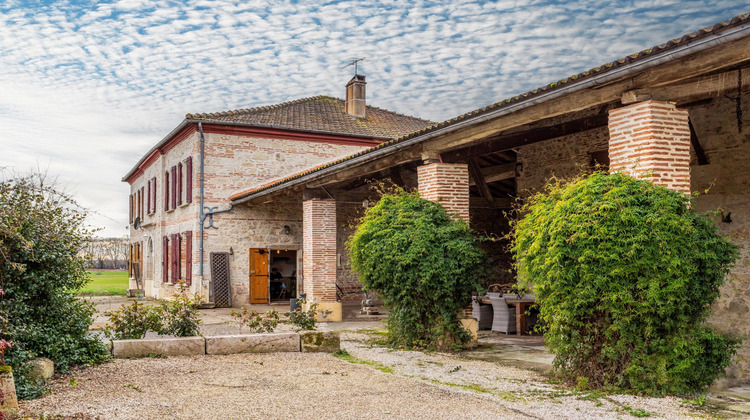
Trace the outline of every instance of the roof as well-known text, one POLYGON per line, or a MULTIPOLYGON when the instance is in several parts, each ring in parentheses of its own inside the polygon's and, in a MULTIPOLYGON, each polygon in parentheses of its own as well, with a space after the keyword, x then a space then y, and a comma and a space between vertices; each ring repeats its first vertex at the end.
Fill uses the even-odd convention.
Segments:
POLYGON ((348 156, 269 183, 260 187, 237 193, 230 197, 233 202, 264 191, 281 186, 292 181, 382 150, 395 147, 402 143, 426 139, 436 132, 441 132, 447 128, 482 119, 488 114, 510 109, 519 104, 543 97, 550 94, 610 73, 615 73, 618 69, 627 70, 632 67, 635 71, 636 65, 658 56, 666 56, 674 50, 696 43, 701 40, 718 37, 722 33, 732 28, 741 27, 750 23, 750 13, 746 13, 671 40, 655 46, 560 80, 548 84, 541 87, 469 112, 448 120, 430 126, 348 156))
POLYGON ((431 121, 401 114, 371 106, 366 107, 366 118, 357 118, 345 113, 345 100, 324 96, 316 96, 296 100, 275 105, 213 113, 187 114, 183 121, 145 154, 122 179, 125 183, 135 174, 153 153, 166 144, 188 126, 195 123, 247 126, 254 126, 320 134, 339 135, 377 139, 381 141, 390 140, 428 127, 436 123, 431 121))
POLYGON ((387 139, 393 139, 432 126, 434 122, 409 116, 370 106, 366 106, 366 118, 357 118, 346 113, 344 100, 326 96, 314 96, 274 105, 214 113, 196 114, 187 114, 185 119, 213 123, 232 123, 258 125, 277 128, 360 136, 387 139))

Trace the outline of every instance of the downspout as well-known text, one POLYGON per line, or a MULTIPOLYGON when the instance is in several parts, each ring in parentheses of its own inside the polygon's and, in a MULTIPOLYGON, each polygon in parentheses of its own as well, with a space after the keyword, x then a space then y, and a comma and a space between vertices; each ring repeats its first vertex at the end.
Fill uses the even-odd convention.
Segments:
POLYGON ((200 223, 201 221, 200 230, 200 241, 199 250, 200 254, 199 259, 199 276, 203 281, 204 269, 204 228, 203 224, 204 220, 204 181, 205 143, 204 133, 202 127, 202 123, 198 121, 198 127, 200 134, 200 223))
MULTIPOLYGON (((200 134, 200 218, 199 267, 199 276, 203 282, 204 270, 204 238, 205 222, 206 218, 209 218, 209 228, 217 228, 213 224, 213 215, 231 211, 234 205, 230 203, 230 205, 227 209, 219 210, 213 210, 205 211, 204 201, 205 189, 204 183, 205 163, 205 137, 201 122, 198 122, 198 127, 200 134)), ((209 289, 209 302, 213 302, 213 282, 211 282, 209 289)))

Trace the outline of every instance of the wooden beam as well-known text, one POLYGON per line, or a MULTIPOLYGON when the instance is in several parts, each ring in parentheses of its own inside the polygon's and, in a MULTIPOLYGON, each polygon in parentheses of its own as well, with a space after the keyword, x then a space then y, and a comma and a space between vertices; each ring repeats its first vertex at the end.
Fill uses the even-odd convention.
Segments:
MULTIPOLYGON (((720 97, 731 92, 736 92, 737 86, 738 70, 733 70, 706 76, 683 80, 678 83, 656 87, 632 90, 623 93, 621 100, 624 105, 649 100, 655 100, 675 102, 679 105, 694 102, 703 99, 720 97)), ((742 85, 743 91, 750 90, 750 82, 749 78, 744 78, 742 85)))
POLYGON ((700 143, 691 120, 688 120, 689 124, 691 143, 696 154, 699 165, 705 165, 709 164, 708 159, 700 143))
POLYGON ((482 174, 481 169, 475 159, 467 159, 469 172, 473 181, 476 184, 480 194, 483 198, 487 199, 490 205, 490 206, 494 208, 493 196, 482 174))
POLYGON ((444 153, 441 156, 444 162, 455 162, 491 153, 499 152, 521 146, 585 131, 606 126, 608 123, 608 114, 604 114, 583 118, 548 127, 538 128, 519 133, 504 135, 496 135, 481 144, 465 148, 444 153))
POLYGON ((494 198, 490 201, 485 198, 481 197, 470 197, 470 208, 482 208, 505 209, 512 209, 514 204, 517 203, 516 198, 494 198))
POLYGON ((421 158, 421 152, 420 148, 412 148, 404 150, 364 163, 360 165, 347 168, 319 178, 307 184, 307 188, 315 188, 348 180, 354 177, 362 177, 392 167, 397 166, 417 160, 421 158))
MULTIPOLYGON (((510 163, 483 168, 481 168, 480 172, 486 183, 490 183, 500 181, 502 180, 515 178, 516 174, 516 162, 510 163)), ((472 175, 472 179, 470 181, 470 185, 475 185, 472 175)))

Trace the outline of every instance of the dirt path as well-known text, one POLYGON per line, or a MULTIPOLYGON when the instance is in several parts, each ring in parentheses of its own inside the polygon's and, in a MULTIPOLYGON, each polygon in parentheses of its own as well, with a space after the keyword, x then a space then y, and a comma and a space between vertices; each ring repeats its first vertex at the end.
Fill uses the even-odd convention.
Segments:
POLYGON ((79 413, 109 419, 160 419, 164 418, 197 419, 290 418, 410 418, 469 418, 473 419, 528 418, 632 418, 630 414, 648 414, 669 418, 706 417, 707 413, 698 411, 674 398, 653 399, 628 396, 603 397, 593 394, 579 394, 555 388, 534 372, 479 360, 470 360, 458 356, 397 351, 370 346, 367 334, 347 333, 343 345, 351 356, 342 359, 325 354, 280 353, 276 354, 180 357, 157 359, 119 360, 54 379, 51 394, 25 404, 25 409, 33 413, 71 416, 79 413))

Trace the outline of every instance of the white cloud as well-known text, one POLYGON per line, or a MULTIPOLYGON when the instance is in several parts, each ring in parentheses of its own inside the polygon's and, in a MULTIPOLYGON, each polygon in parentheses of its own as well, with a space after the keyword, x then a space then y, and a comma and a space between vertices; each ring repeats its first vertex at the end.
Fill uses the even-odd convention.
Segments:
POLYGON ((81 200, 116 222, 100 217, 92 221, 108 228, 102 235, 122 235, 126 224, 127 186, 118 181, 143 153, 170 131, 189 112, 208 112, 270 104, 320 94, 341 97, 352 70, 341 68, 351 57, 368 57, 361 67, 368 76, 368 102, 376 106, 435 120, 443 120, 623 56, 743 12, 745 1, 725 0, 719 8, 700 0, 629 1, 587 0, 566 3, 539 1, 453 1, 416 2, 346 0, 338 3, 205 0, 154 2, 143 0, 120 0, 85 4, 61 1, 39 7, 16 1, 0 5, 0 126, 5 134, 0 139, 0 165, 21 169, 43 166, 75 185, 81 200))

